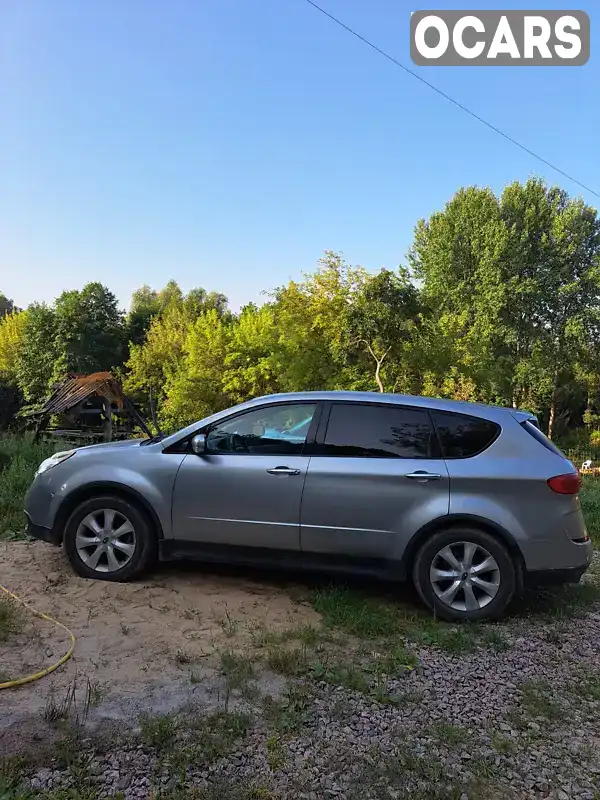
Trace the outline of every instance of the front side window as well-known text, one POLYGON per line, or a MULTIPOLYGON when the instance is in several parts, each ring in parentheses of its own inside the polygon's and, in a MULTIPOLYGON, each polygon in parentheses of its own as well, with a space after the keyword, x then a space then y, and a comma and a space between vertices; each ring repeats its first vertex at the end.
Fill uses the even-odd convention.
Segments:
POLYGON ((362 405, 357 403, 336 404, 332 406, 324 443, 324 454, 334 456, 381 458, 427 458, 430 454, 431 429, 428 414, 424 410, 391 406, 362 405))
POLYGON ((445 458, 464 458, 473 456, 488 448, 496 440, 501 428, 495 423, 484 419, 451 412, 441 412, 433 411, 432 415, 442 447, 442 451, 445 458))
POLYGON ((217 424, 209 430, 207 437, 207 452, 217 454, 235 453, 240 454, 277 455, 301 455, 317 404, 292 404, 260 408, 247 412, 227 421, 217 424))

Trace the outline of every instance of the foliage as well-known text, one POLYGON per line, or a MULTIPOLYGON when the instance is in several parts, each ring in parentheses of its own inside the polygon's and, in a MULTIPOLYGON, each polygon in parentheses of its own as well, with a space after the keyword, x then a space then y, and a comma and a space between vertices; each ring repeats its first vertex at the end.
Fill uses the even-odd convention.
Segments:
POLYGON ((108 370, 122 363, 126 341, 123 315, 118 308, 116 297, 103 285, 97 282, 87 284, 81 291, 75 290, 63 292, 57 300, 54 307, 54 345, 58 354, 53 373, 53 379, 60 380, 66 372, 87 373, 108 370))
POLYGON ((54 444, 46 442, 35 443, 31 438, 12 435, 0 436, 0 539, 9 537, 21 538, 24 532, 25 526, 25 517, 23 513, 24 496, 40 463, 57 449, 54 444))
POLYGON ((123 380, 125 390, 148 412, 151 391, 162 429, 172 431, 234 403, 269 393, 323 389, 372 390, 413 393, 518 406, 534 411, 555 438, 563 438, 584 427, 586 444, 600 443, 600 222, 596 210, 535 178, 507 186, 499 197, 488 188, 462 187, 440 211, 417 223, 406 267, 376 272, 348 264, 340 254, 326 250, 315 271, 270 292, 263 305, 249 304, 234 314, 228 309, 226 296, 197 287, 186 293, 171 279, 161 290, 145 285, 134 292, 128 314, 122 315, 111 292, 99 283, 63 293, 53 305, 35 304, 19 314, 5 298, 0 307, 0 392, 7 410, 0 424, 6 425, 21 402, 37 405, 66 371, 114 370, 123 380))

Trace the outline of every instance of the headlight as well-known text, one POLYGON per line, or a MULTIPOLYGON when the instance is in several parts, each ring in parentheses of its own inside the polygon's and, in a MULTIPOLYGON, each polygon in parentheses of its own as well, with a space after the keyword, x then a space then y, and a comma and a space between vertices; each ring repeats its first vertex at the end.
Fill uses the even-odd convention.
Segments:
POLYGON ((77 451, 74 449, 68 451, 58 452, 42 462, 37 469, 36 475, 41 474, 61 463, 73 456, 77 451))

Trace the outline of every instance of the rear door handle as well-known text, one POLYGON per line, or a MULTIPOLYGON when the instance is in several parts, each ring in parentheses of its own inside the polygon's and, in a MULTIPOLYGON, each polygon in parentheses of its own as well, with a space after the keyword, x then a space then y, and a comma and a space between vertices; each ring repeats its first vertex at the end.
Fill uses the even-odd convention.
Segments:
POLYGON ((267 469, 267 473, 274 475, 299 475, 301 470, 291 468, 284 466, 278 466, 278 467, 267 469))
POLYGON ((424 471, 418 471, 406 474, 405 477, 410 479, 423 481, 434 480, 438 480, 442 478, 441 474, 437 473, 432 473, 424 471))

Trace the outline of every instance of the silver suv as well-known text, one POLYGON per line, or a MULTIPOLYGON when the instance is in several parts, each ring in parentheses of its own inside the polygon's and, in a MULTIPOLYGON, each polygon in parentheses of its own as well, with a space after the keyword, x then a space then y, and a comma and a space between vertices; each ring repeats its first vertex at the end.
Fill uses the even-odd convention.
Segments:
POLYGON ((511 409, 409 396, 351 392, 308 392, 259 398, 213 415, 169 437, 90 446, 56 454, 41 464, 25 501, 30 534, 63 547, 75 571, 84 577, 128 581, 158 559, 197 558, 203 561, 271 565, 363 573, 396 580, 412 579, 423 601, 440 617, 453 620, 475 620, 499 616, 526 581, 577 582, 591 562, 592 549, 580 508, 578 471, 541 432, 532 414, 511 409))

